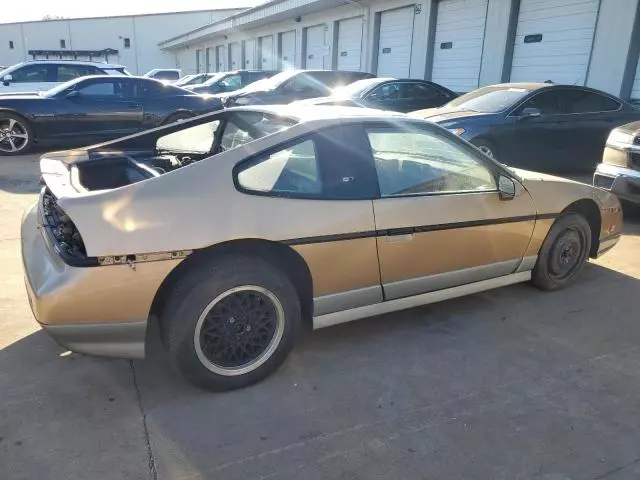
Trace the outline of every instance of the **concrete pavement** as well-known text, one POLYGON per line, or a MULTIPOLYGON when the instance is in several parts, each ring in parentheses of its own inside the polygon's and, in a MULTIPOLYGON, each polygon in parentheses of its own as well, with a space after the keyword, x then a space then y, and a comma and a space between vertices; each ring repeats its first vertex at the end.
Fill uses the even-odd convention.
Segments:
POLYGON ((146 361, 130 362, 67 354, 34 325, 24 292, 19 254, 19 221, 23 208, 35 198, 37 175, 36 157, 0 158, 0 475, 0 479, 111 479, 122 478, 201 479, 533 479, 556 480, 599 479, 618 480, 640 478, 640 300, 640 222, 628 221, 621 243, 605 257, 589 265, 577 285, 563 292, 543 293, 524 284, 315 332, 302 340, 281 371, 255 387, 222 395, 195 390, 170 372, 154 332, 146 361))

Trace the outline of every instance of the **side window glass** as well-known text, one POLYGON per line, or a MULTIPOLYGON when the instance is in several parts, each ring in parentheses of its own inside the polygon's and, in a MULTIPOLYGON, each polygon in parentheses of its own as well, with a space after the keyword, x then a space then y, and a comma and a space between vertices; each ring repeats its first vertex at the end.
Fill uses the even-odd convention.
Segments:
POLYGON ((12 83, 48 82, 52 82, 56 81, 50 73, 52 69, 50 65, 27 65, 11 73, 12 79, 12 83))
POLYGON ((106 82, 101 82, 93 83, 87 86, 83 87, 78 90, 80 95, 83 97, 112 97, 116 95, 116 91, 114 83, 105 81, 106 82))
POLYGON ((315 145, 313 140, 307 140, 283 149, 251 163, 240 170, 237 175, 237 181, 242 188, 250 191, 266 193, 297 194, 304 196, 319 195, 322 191, 322 184, 319 171, 315 145))
POLYGON ((614 111, 620 108, 620 104, 612 99, 589 91, 576 89, 577 90, 567 90, 563 95, 567 111, 567 113, 592 113, 610 111, 614 111))
POLYGON ((449 98, 441 91, 434 87, 418 83, 405 83, 403 86, 403 98, 409 99, 432 100, 445 100, 449 98))
POLYGON ((557 90, 553 91, 545 92, 535 95, 521 106, 516 113, 518 115, 526 108, 535 108, 539 110, 542 115, 552 115, 566 113, 562 108, 561 101, 561 92, 557 90))
POLYGON ((380 86, 373 91, 369 94, 369 98, 373 100, 383 101, 390 100, 395 100, 400 98, 400 87, 398 83, 389 83, 380 86))
POLYGON ((174 132, 159 138, 156 144, 157 151, 165 151, 185 153, 207 154, 212 150, 216 133, 220 124, 219 119, 214 121, 198 125, 174 132))
POLYGON ((160 85, 155 82, 151 81, 141 81, 135 83, 133 89, 134 93, 133 94, 135 98, 146 98, 159 96, 163 93, 163 89, 160 85))
POLYGON ((92 67, 88 67, 77 65, 59 65, 57 68, 57 82, 65 82, 80 77, 96 73, 92 67))
POLYGON ((222 86, 223 85, 229 90, 235 89, 240 87, 242 82, 241 80, 241 76, 239 75, 233 75, 228 77, 221 81, 222 86))
POLYGON ((399 195, 489 191, 497 188, 491 171, 465 149, 444 137, 425 131, 404 131, 388 129, 366 129, 373 152, 380 190, 382 197, 391 197, 399 195))
POLYGON ((231 115, 228 119, 220 140, 220 147, 223 152, 240 146, 257 139, 287 128, 292 125, 292 121, 282 118, 275 117, 256 112, 242 112, 231 115))

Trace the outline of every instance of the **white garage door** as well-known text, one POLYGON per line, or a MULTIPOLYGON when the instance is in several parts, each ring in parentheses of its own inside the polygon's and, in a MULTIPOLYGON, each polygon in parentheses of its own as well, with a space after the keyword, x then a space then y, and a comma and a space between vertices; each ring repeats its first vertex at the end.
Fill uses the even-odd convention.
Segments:
POLYGON ((249 69, 255 69, 255 59, 256 41, 253 39, 244 41, 244 53, 245 63, 244 68, 249 69))
POLYGON ((325 25, 319 25, 305 29, 306 41, 306 52, 305 50, 306 59, 305 68, 310 69, 325 69, 325 59, 328 53, 328 49, 326 46, 326 29, 325 25))
POLYGON ((281 67, 283 70, 295 68, 296 44, 296 31, 288 31, 280 34, 281 50, 280 55, 281 63, 281 67))
POLYGON ((223 45, 216 47, 216 55, 217 67, 216 71, 220 72, 225 71, 226 71, 226 47, 223 45))
POLYGON ((443 85, 456 92, 465 92, 476 89, 479 85, 479 79, 483 50, 488 0, 442 0, 437 5, 436 29, 435 38, 432 77, 433 81, 443 85))
POLYGON ((234 70, 242 69, 242 53, 241 44, 238 42, 234 42, 229 45, 230 51, 230 59, 231 63, 229 69, 234 70))
POLYGON ((274 58, 274 53, 273 36, 265 36, 259 38, 260 60, 260 68, 264 70, 270 70, 274 69, 275 65, 274 58))
POLYGON ((414 6, 381 12, 380 20, 379 45, 377 69, 377 75, 381 77, 394 77, 398 78, 409 77, 410 73, 411 59, 411 50, 413 35, 414 11, 414 6))
POLYGON ((519 13, 511 73, 511 81, 544 81, 548 80, 558 83, 584 85, 592 47, 600 0, 534 0, 522 0, 519 13))
POLYGON ((338 21, 338 41, 337 64, 337 69, 349 71, 361 71, 361 65, 363 28, 363 17, 355 18, 338 21))

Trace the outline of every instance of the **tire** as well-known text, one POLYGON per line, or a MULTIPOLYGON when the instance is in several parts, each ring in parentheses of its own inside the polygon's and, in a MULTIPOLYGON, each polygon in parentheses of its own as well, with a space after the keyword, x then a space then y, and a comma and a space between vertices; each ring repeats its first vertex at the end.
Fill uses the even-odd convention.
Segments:
POLYGON ((182 278, 171 293, 161 318, 171 367, 196 386, 211 391, 224 391, 245 387, 263 379, 279 368, 290 352, 301 325, 301 308, 298 296, 288 277, 281 271, 260 258, 232 255, 201 264, 182 278))
POLYGON ((10 113, 0 113, 0 155, 10 156, 27 154, 32 149, 34 141, 34 134, 29 122, 20 116, 10 113))
POLYGON ((475 139, 470 141, 476 148, 489 157, 497 160, 498 156, 497 150, 494 144, 484 139, 475 139))
POLYGON ((561 215, 552 227, 543 244, 539 254, 538 259, 532 273, 532 282, 534 286, 547 291, 559 290, 568 286, 574 282, 583 268, 588 258, 591 247, 591 229, 589 224, 583 216, 575 212, 568 212, 561 215))
POLYGON ((167 125, 173 123, 191 118, 195 115, 192 114, 187 112, 178 112, 180 113, 176 113, 169 115, 162 125, 167 125))

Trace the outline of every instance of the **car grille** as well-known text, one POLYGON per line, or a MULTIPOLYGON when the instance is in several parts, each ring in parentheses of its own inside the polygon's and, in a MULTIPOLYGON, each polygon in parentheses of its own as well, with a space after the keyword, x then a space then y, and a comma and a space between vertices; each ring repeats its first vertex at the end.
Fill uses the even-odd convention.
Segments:
POLYGON ((614 182, 614 178, 609 177, 596 174, 594 176, 594 186, 605 189, 610 190, 612 187, 614 182))

